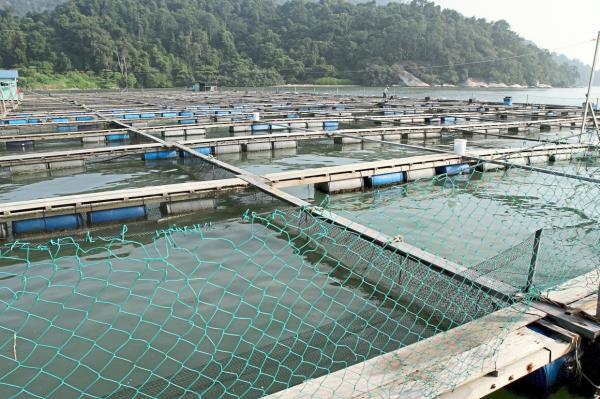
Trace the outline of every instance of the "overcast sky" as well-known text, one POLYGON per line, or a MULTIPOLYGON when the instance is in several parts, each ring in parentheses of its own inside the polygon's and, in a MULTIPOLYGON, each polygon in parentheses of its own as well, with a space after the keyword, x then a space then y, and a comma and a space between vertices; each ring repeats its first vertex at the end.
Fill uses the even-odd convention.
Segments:
POLYGON ((433 0, 444 8, 454 9, 467 16, 481 17, 491 20, 505 19, 519 35, 534 42, 541 47, 561 53, 573 58, 577 58, 591 65, 595 43, 590 40, 595 39, 600 28, 600 0, 455 0, 433 0), (574 45, 585 41, 589 41, 584 44, 574 45))

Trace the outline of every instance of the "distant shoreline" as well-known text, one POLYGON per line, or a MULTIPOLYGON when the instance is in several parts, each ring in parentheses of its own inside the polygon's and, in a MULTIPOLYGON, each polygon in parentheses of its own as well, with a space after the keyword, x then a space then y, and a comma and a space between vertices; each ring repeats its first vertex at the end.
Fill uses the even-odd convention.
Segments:
MULTIPOLYGON (((568 89, 585 88, 585 86, 553 87, 536 87, 532 86, 528 87, 512 87, 508 86, 506 87, 498 86, 500 87, 460 86, 459 85, 453 86, 430 86, 426 87, 418 86, 390 85, 389 88, 415 89, 424 90, 439 89, 472 90, 534 90, 563 89, 568 89)), ((305 84, 286 84, 270 86, 267 87, 280 88, 321 88, 325 87, 338 88, 363 87, 369 87, 374 88, 383 87, 385 86, 373 86, 351 85, 331 85, 309 84, 303 83, 305 84)), ((600 86, 592 86, 595 87, 600 87, 600 86)))

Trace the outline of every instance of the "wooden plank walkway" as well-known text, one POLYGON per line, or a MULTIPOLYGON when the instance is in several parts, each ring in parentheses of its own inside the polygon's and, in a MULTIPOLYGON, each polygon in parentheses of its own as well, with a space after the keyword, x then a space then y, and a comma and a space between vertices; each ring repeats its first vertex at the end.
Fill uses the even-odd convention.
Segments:
MULTIPOLYGON (((372 129, 373 131, 405 133, 413 131, 425 132, 432 131, 438 131, 442 128, 462 129, 466 130, 479 129, 488 130, 495 129, 508 130, 506 129, 537 127, 541 125, 558 126, 575 126, 581 122, 581 118, 573 117, 566 118, 548 118, 535 120, 495 122, 477 122, 467 123, 408 126, 399 126, 388 128, 372 129)), ((120 129, 101 129, 84 131, 64 132, 26 132, 47 126, 105 124, 106 121, 96 120, 85 122, 71 122, 29 125, 13 125, 0 127, 0 142, 15 141, 57 140, 90 136, 104 136, 124 130, 120 129)), ((290 123, 322 123, 326 121, 351 122, 367 119, 378 121, 396 122, 401 123, 406 120, 422 119, 428 116, 419 114, 411 115, 352 117, 342 117, 338 116, 306 118, 266 119, 259 123, 286 126, 290 123)), ((206 129, 236 127, 248 127, 252 125, 252 121, 235 121, 216 122, 209 121, 190 124, 171 124, 156 126, 138 127, 146 132, 157 134, 170 129, 186 129, 201 128, 206 129)), ((127 122, 140 123, 145 123, 153 121, 141 119, 127 122)), ((182 117, 176 119, 203 119, 200 117, 182 117)), ((441 117, 445 114, 430 114, 430 117, 441 117)))
POLYGON ((493 392, 521 377, 530 373, 573 350, 576 337, 570 340, 550 338, 530 330, 527 326, 545 317, 545 313, 533 310, 520 304, 504 309, 444 333, 439 334, 417 343, 341 370, 266 397, 272 399, 349 398, 388 397, 416 399, 426 397, 477 398, 493 392))
POLYGON ((226 191, 240 190, 248 187, 249 183, 237 178, 214 180, 199 182, 191 182, 168 185, 110 191, 48 198, 0 204, 0 221, 18 220, 62 214, 69 214, 122 207, 191 199, 226 191))

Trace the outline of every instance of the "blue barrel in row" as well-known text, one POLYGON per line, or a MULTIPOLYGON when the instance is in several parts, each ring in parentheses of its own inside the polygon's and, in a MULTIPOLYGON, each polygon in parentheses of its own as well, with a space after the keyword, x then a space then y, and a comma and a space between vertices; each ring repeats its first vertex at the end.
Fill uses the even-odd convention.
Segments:
POLYGON ((163 159, 176 158, 178 154, 176 150, 165 150, 161 151, 149 152, 142 154, 142 160, 148 161, 149 160, 156 160, 163 159))
POLYGON ((161 117, 168 118, 173 118, 178 116, 177 112, 162 112, 161 115, 161 117))
POLYGON ((146 206, 135 206, 133 207, 128 207, 88 212, 88 222, 91 224, 100 224, 112 222, 117 222, 134 220, 146 218, 146 206))
POLYGON ((124 141, 129 140, 129 134, 127 133, 120 133, 116 134, 110 134, 106 136, 106 140, 110 142, 117 141, 124 141))
POLYGON ((289 126, 286 124, 271 124, 269 125, 271 130, 285 130, 289 129, 289 126))
POLYGON ((258 131, 267 131, 270 129, 270 125, 268 124, 254 124, 250 127, 253 132, 258 131))
POLYGON ((125 120, 131 120, 140 119, 140 114, 125 114, 124 117, 125 120))
MULTIPOLYGON (((201 154, 206 155, 211 155, 213 152, 212 147, 208 147, 204 146, 206 147, 199 147, 191 148, 195 151, 201 154)), ((188 152, 181 150, 180 151, 179 155, 183 158, 188 158, 193 156, 188 153, 188 152)))
POLYGON ((445 117, 441 117, 442 124, 443 123, 455 123, 457 119, 456 117, 452 116, 443 116, 445 117))
POLYGON ((196 122, 196 120, 194 119, 181 119, 180 121, 179 119, 179 124, 195 124, 196 122))
POLYGON ((10 125, 14 125, 27 124, 27 119, 11 119, 13 120, 8 120, 7 119, 6 124, 10 125))
POLYGON ((145 119, 151 119, 156 117, 156 114, 154 113, 142 113, 141 115, 140 113, 140 118, 145 119))
POLYGON ((78 130, 78 126, 76 125, 63 125, 61 126, 57 126, 57 131, 62 133, 67 132, 73 132, 78 130))
POLYGON ((324 131, 325 130, 330 131, 337 130, 339 127, 339 122, 335 121, 325 121, 323 124, 324 131))
MULTIPOLYGON (((528 375, 527 380, 532 385, 543 392, 547 392, 560 383, 564 379, 567 363, 572 359, 572 355, 566 355, 544 366, 528 375)), ((551 337, 553 335, 548 333, 540 327, 536 325, 532 325, 527 327, 538 333, 551 337)))
POLYGON ((64 215, 47 217, 24 220, 16 221, 12 222, 13 231, 15 235, 35 233, 60 231, 79 228, 83 226, 83 220, 80 214, 74 214, 70 215, 64 215))
POLYGON ((66 117, 59 117, 55 118, 52 118, 51 121, 55 123, 62 123, 69 122, 69 119, 66 117))
POLYGON ((367 178, 367 185, 370 187, 379 187, 391 185, 398 184, 405 182, 405 176, 404 172, 399 172, 395 173, 390 173, 378 175, 370 176, 372 177, 367 178))
POLYGON ((471 168, 469 164, 459 164, 455 165, 450 165, 438 167, 436 169, 436 174, 441 175, 446 174, 450 176, 468 173, 470 172, 471 168))
POLYGON ((181 111, 183 112, 179 112, 179 116, 186 117, 193 117, 194 115, 195 114, 191 111, 181 111))
POLYGON ((78 121, 93 121, 94 119, 94 117, 92 116, 77 116, 75 120, 78 121))
POLYGON ((508 96, 506 97, 504 97, 503 102, 504 106, 511 107, 512 107, 513 103, 512 97, 508 96))

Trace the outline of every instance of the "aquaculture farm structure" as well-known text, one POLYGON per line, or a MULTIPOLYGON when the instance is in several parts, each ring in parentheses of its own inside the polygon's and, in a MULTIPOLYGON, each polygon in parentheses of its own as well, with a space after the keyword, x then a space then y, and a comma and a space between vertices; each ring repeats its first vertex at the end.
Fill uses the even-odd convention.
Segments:
POLYGON ((30 93, 0 121, 0 398, 243 398, 482 397, 525 377, 539 389, 547 389, 563 376, 595 381, 598 361, 600 260, 598 132, 590 128, 581 133, 581 107, 398 98, 385 102, 365 96, 229 91, 199 93, 159 90, 155 91, 30 93))

